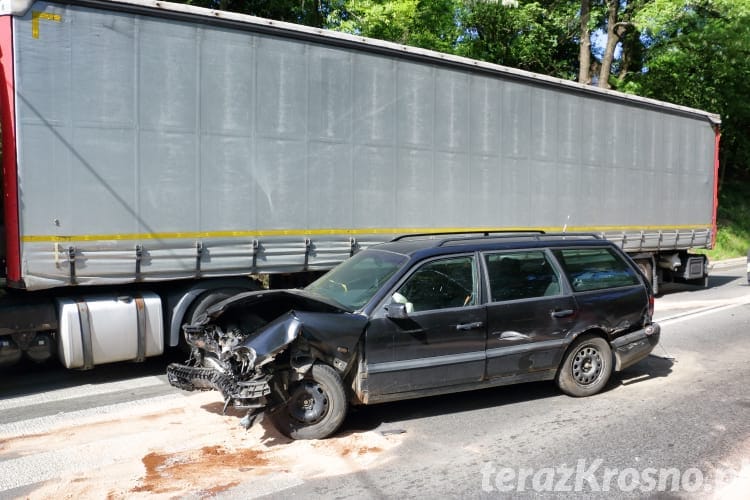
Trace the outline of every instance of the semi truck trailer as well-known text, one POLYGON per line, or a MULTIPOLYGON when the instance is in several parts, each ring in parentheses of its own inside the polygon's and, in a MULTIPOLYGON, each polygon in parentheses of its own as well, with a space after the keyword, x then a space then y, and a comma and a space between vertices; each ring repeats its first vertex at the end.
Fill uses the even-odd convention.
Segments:
POLYGON ((716 234, 719 116, 710 113, 428 50, 243 15, 152 0, 1 0, 0 5, 0 100, 2 135, 2 291, 0 295, 0 366, 10 366, 25 358, 40 362, 57 357, 67 368, 88 369, 103 363, 144 359, 181 344, 181 328, 212 304, 241 291, 302 285, 365 247, 405 234, 483 231, 562 231, 594 233, 617 243, 636 260, 656 289, 665 280, 706 281, 707 259, 691 250, 712 247, 716 234))

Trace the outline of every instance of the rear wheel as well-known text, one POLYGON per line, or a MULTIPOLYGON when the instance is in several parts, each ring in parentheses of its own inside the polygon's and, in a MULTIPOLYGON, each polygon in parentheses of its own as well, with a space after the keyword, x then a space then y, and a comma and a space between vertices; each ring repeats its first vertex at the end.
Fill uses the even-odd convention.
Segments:
POLYGON ((275 426, 280 432, 293 439, 322 439, 330 436, 336 432, 344 420, 347 410, 347 401, 345 391, 341 379, 336 371, 329 366, 321 364, 314 364, 306 377, 290 386, 289 391, 290 398, 285 405, 274 412, 270 416, 275 426))
POLYGON ((595 394, 603 389, 612 374, 612 354, 611 349, 607 341, 600 337, 587 336, 576 340, 567 352, 556 379, 558 385, 563 392, 573 397, 583 397, 595 394))

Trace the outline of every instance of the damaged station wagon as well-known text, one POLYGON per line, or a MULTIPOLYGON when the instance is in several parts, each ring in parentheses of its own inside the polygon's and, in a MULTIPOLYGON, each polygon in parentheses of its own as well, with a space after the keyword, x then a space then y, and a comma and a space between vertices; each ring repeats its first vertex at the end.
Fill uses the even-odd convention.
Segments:
POLYGON ((595 394, 604 388, 613 373, 644 359, 657 344, 661 329, 652 321, 654 298, 650 286, 637 267, 616 245, 592 235, 527 233, 497 234, 411 235, 361 251, 303 289, 247 292, 220 302, 183 329, 192 354, 187 363, 168 366, 169 383, 184 390, 218 390, 228 405, 249 410, 242 422, 247 428, 264 413, 283 434, 296 439, 322 439, 335 433, 344 420, 349 405, 361 405, 540 380, 554 380, 564 393, 577 397, 595 394))

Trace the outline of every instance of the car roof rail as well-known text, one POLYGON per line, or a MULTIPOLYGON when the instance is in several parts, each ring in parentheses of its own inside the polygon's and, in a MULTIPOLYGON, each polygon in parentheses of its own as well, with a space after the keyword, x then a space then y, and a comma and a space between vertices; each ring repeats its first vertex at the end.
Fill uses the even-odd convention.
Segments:
POLYGON ((458 236, 465 235, 464 239, 477 239, 477 237, 508 236, 541 235, 547 234, 542 230, 472 230, 468 231, 453 231, 425 233, 416 233, 400 235, 389 241, 393 242, 400 241, 407 239, 425 239, 433 237, 448 236, 453 236, 456 240, 462 240, 458 236))
POLYGON ((547 233, 542 231, 538 233, 526 232, 510 232, 502 234, 490 235, 480 238, 468 236, 463 238, 448 238, 441 240, 437 246, 443 246, 447 244, 466 242, 474 240, 499 240, 516 239, 521 240, 528 239, 532 239, 536 241, 542 241, 556 239, 574 239, 578 240, 585 239, 590 239, 603 240, 601 235, 594 233, 564 232, 547 233))

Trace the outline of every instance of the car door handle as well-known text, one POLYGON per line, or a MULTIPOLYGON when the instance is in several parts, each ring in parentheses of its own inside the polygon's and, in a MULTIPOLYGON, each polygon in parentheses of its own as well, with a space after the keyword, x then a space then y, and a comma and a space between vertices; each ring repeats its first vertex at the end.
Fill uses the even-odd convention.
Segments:
POLYGON ((551 317, 556 318, 562 318, 570 316, 574 314, 574 310, 570 309, 566 309, 562 310, 555 310, 551 311, 551 317))
POLYGON ((456 327, 457 330, 462 331, 466 331, 481 328, 483 327, 483 322, 471 322, 473 323, 458 324, 456 327))
POLYGON ((493 335, 501 334, 497 337, 501 340, 511 341, 518 340, 527 340, 531 338, 527 335, 523 334, 519 332, 511 331, 506 331, 501 333, 496 331, 493 335))

